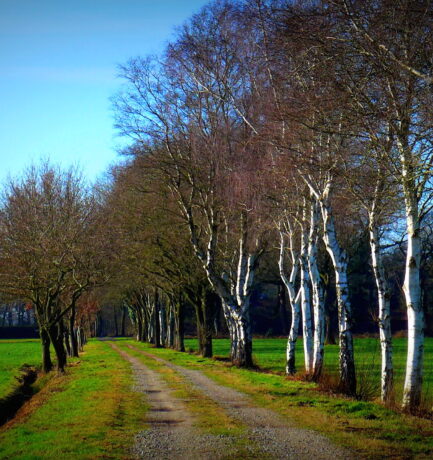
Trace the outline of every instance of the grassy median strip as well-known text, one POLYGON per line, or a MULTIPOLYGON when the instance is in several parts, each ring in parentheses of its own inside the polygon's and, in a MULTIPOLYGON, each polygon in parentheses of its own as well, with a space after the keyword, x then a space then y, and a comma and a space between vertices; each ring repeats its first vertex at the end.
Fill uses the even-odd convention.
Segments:
POLYGON ((146 407, 141 396, 132 390, 132 374, 130 365, 105 343, 92 341, 87 346, 80 360, 68 367, 66 375, 50 379, 43 389, 29 403, 38 406, 27 415, 18 412, 18 419, 10 426, 6 425, 0 432, 0 458, 28 459, 65 458, 83 459, 106 458, 131 458, 129 452, 133 444, 134 435, 145 427, 145 417, 146 407))
MULTIPOLYGON (((232 451, 228 454, 227 458, 252 458, 251 441, 246 438, 246 427, 236 420, 227 415, 223 409, 211 399, 198 390, 193 387, 190 382, 174 370, 155 360, 137 351, 126 346, 129 344, 135 347, 138 343, 131 341, 116 341, 116 345, 121 348, 129 354, 137 358, 149 368, 159 373, 166 383, 173 391, 173 395, 182 400, 187 410, 196 417, 196 426, 202 433, 217 436, 229 436, 233 438, 232 451), (246 449, 247 443, 251 448, 246 449)), ((264 458, 262 453, 257 451, 257 458, 264 458)), ((146 349, 146 351, 153 353, 154 349, 146 349)))
POLYGON ((147 344, 134 342, 136 346, 180 366, 200 370, 218 383, 237 389, 252 396, 258 405, 272 409, 301 426, 314 429, 325 434, 339 444, 357 451, 371 458, 409 458, 415 456, 419 458, 430 458, 433 454, 433 421, 409 416, 387 409, 380 405, 372 402, 364 402, 320 392, 315 384, 286 378, 283 376, 251 370, 238 369, 218 360, 206 359, 193 354, 180 353, 167 349, 153 349, 147 344))

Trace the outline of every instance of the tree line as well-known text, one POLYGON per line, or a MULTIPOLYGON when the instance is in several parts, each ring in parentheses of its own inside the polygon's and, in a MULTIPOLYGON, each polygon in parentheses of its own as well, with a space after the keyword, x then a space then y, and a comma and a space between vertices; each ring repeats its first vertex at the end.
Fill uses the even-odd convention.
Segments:
POLYGON ((230 359, 236 366, 252 366, 251 293, 268 276, 279 276, 286 290, 292 320, 287 345, 286 373, 296 373, 295 349, 300 328, 302 332, 306 374, 317 382, 323 374, 325 331, 331 295, 336 299, 339 351, 339 391, 356 396, 357 388, 353 335, 354 275, 348 270, 353 260, 367 254, 372 268, 366 270, 374 287, 363 315, 374 309, 381 345, 381 400, 388 403, 393 398, 394 376, 392 349, 391 307, 402 303, 407 313, 408 350, 402 407, 414 411, 421 401, 425 318, 431 280, 432 103, 433 7, 428 1, 346 1, 228 0, 211 2, 181 26, 161 56, 132 59, 120 68, 124 84, 113 100, 117 131, 132 140, 124 151, 125 161, 111 170, 111 179, 90 190, 72 173, 38 169, 6 188, 1 214, 0 271, 2 290, 33 304, 43 344, 53 343, 59 361, 64 363, 65 321, 69 318, 69 339, 74 336, 75 313, 110 298, 128 309, 139 339, 184 351, 184 314, 194 310, 201 354, 211 356, 215 317, 222 309, 231 343, 230 359))

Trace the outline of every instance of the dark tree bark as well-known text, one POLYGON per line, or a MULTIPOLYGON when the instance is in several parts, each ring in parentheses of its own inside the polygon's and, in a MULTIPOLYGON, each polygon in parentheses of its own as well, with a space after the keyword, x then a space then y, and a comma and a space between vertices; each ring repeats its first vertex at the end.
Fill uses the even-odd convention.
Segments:
POLYGON ((40 328, 40 332, 42 345, 42 369, 44 373, 47 373, 51 371, 53 367, 53 364, 51 359, 50 350, 50 345, 51 343, 49 335, 45 329, 44 328, 40 328))
POLYGON ((212 337, 213 333, 213 325, 216 309, 217 296, 207 289, 204 289, 201 296, 201 303, 196 307, 197 325, 197 332, 199 343, 199 348, 200 354, 204 357, 212 357, 213 355, 212 337))
POLYGON ((114 305, 113 307, 113 314, 115 330, 115 335, 116 337, 119 336, 118 324, 117 315, 117 309, 114 305))
POLYGON ((175 333, 174 348, 178 351, 183 352, 185 351, 184 338, 184 306, 181 299, 176 301, 175 324, 175 333))
POLYGON ((60 373, 64 373, 65 366, 67 361, 66 354, 63 337, 63 323, 61 320, 60 322, 50 327, 49 332, 50 339, 53 345, 56 354, 57 362, 57 371, 60 373))
POLYGON ((79 357, 79 353, 77 339, 75 325, 76 315, 76 311, 75 304, 71 309, 71 311, 69 321, 69 328, 70 346, 71 350, 70 351, 70 356, 75 357, 79 357))
POLYGON ((156 348, 161 348, 161 338, 160 317, 160 312, 159 297, 158 290, 155 290, 155 297, 154 302, 155 300, 154 311, 154 333, 155 335, 154 340, 154 344, 156 348))
POLYGON ((121 336, 124 337, 125 337, 126 333, 126 319, 127 311, 125 306, 122 306, 122 311, 121 328, 121 336))
POLYGON ((278 299, 280 316, 281 316, 282 332, 285 336, 289 333, 290 327, 289 319, 287 310, 286 305, 286 291, 282 283, 278 284, 278 299))

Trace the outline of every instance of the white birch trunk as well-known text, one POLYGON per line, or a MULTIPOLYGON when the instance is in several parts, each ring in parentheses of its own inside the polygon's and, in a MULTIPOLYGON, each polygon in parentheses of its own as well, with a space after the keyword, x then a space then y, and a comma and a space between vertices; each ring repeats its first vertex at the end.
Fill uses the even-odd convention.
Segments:
POLYGON ((369 214, 369 224, 370 244, 372 260, 372 265, 378 293, 378 300, 379 312, 378 316, 381 350, 381 398, 382 402, 389 402, 392 396, 393 382, 392 340, 391 328, 390 295, 389 288, 386 279, 380 248, 380 243, 379 232, 375 217, 374 205, 369 214))
POLYGON ((240 231, 237 275, 235 280, 230 281, 227 272, 219 273, 215 263, 215 255, 218 237, 218 228, 217 217, 214 211, 207 213, 208 221, 209 235, 205 251, 200 247, 191 207, 182 201, 181 203, 189 224, 191 242, 198 257, 202 263, 208 279, 215 292, 220 296, 222 302, 224 314, 230 334, 231 342, 231 354, 232 362, 240 367, 249 367, 253 366, 252 355, 252 340, 249 314, 251 290, 254 278, 255 265, 258 257, 256 253, 251 254, 247 249, 248 231, 248 216, 246 211, 241 211, 240 222, 241 231, 240 231))
POLYGON ((319 220, 319 207, 317 202, 313 197, 311 209, 310 228, 308 250, 308 254, 310 278, 312 287, 312 298, 314 318, 314 329, 313 368, 313 374, 314 380, 318 380, 322 374, 324 355, 325 329, 325 320, 324 293, 319 271, 318 266, 318 251, 317 247, 318 241, 318 233, 317 228, 319 220))
POLYGON ((414 198, 410 196, 406 198, 406 219, 408 236, 406 262, 404 285, 403 287, 406 301, 408 322, 408 349, 403 399, 403 408, 410 410, 417 407, 420 403, 421 397, 423 356, 424 346, 424 314, 421 299, 420 271, 421 251, 420 226, 418 212, 418 208, 414 198))
POLYGON ((320 200, 320 206, 322 215, 324 231, 323 237, 327 251, 332 260, 334 268, 336 280, 336 289, 338 309, 339 337, 339 362, 340 384, 341 390, 350 395, 356 395, 356 380, 353 345, 353 338, 351 328, 352 324, 352 314, 349 296, 347 273, 347 257, 345 252, 340 246, 338 242, 331 208, 326 196, 320 200))
POLYGON ((82 352, 83 350, 82 336, 82 332, 80 327, 78 327, 76 333, 77 349, 82 352))
POLYGON ((280 229, 280 243, 279 266, 280 276, 287 290, 288 294, 291 311, 291 324, 287 343, 286 354, 286 374, 293 375, 296 373, 296 365, 295 356, 296 344, 298 335, 300 318, 300 290, 297 296, 295 290, 295 285, 298 269, 299 260, 293 248, 292 236, 290 234, 290 250, 292 262, 291 272, 288 279, 285 273, 284 262, 285 241, 284 234, 280 229))
POLYGON ((308 261, 308 238, 305 215, 306 209, 304 204, 304 215, 302 227, 301 242, 300 267, 301 277, 300 287, 301 293, 302 328, 303 332, 303 342, 304 354, 305 372, 308 374, 312 373, 313 365, 313 337, 311 312, 310 291, 310 281, 308 261))

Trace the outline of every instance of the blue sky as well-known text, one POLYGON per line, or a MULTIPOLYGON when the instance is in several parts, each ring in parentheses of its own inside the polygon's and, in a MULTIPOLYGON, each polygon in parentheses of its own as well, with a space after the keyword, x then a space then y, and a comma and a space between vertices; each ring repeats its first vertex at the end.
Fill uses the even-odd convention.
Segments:
POLYGON ((27 165, 43 157, 64 165, 79 164, 91 181, 102 174, 110 164, 118 160, 116 149, 124 141, 116 136, 109 99, 119 88, 122 82, 117 77, 117 65, 124 63, 131 57, 159 53, 172 35, 174 29, 205 4, 205 0, 0 0, 0 182, 4 181, 9 174, 16 177, 27 165))

